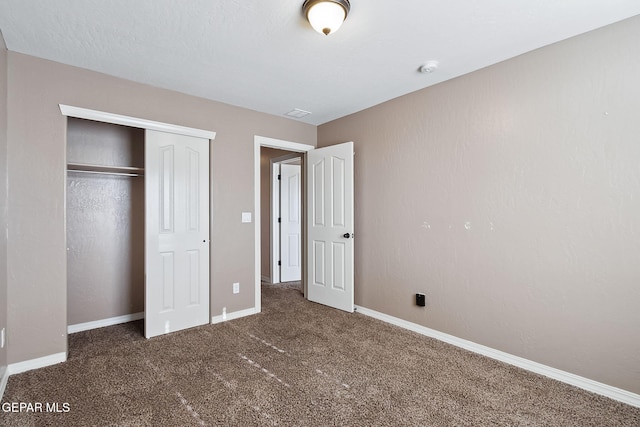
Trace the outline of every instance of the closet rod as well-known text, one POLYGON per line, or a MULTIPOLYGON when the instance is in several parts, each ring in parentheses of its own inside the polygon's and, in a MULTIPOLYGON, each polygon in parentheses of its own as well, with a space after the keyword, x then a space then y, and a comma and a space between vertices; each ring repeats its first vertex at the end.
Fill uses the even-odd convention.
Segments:
POLYGON ((86 170, 72 169, 67 169, 67 172, 78 173, 97 174, 108 175, 123 176, 134 177, 145 176, 142 174, 133 173, 119 172, 95 171, 86 170))

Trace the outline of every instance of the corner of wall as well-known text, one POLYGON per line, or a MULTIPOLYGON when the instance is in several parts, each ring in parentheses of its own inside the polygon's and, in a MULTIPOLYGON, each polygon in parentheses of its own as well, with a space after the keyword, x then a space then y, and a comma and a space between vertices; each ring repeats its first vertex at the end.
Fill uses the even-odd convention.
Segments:
POLYGON ((0 30, 0 329, 2 336, 2 341, 0 351, 0 400, 2 397, 8 379, 6 335, 8 301, 7 294, 7 236, 6 232, 7 222, 7 111, 7 92, 8 78, 7 51, 3 36, 0 30))

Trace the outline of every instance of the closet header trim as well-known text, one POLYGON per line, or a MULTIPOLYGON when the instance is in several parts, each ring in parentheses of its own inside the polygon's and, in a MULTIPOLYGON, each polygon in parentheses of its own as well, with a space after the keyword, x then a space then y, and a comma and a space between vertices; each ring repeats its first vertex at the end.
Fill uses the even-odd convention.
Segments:
POLYGON ((197 137, 214 140, 216 136, 216 132, 159 122, 138 118, 116 114, 72 106, 59 104, 60 111, 64 116, 91 120, 127 126, 131 127, 147 129, 176 134, 197 137))

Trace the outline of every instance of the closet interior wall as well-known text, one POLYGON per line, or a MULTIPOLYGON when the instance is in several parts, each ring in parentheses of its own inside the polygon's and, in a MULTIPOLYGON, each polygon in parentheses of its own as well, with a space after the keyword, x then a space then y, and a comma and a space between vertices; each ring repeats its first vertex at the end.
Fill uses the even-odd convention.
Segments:
POLYGON ((67 159, 68 169, 81 169, 81 171, 67 171, 66 205, 67 237, 67 325, 75 325, 144 312, 144 243, 145 218, 144 175, 144 130, 88 120, 69 118, 67 125, 67 159), (105 166, 117 168, 140 168, 136 176, 99 173, 88 173, 82 170, 105 171, 100 167, 90 166, 84 167, 76 164, 105 166))

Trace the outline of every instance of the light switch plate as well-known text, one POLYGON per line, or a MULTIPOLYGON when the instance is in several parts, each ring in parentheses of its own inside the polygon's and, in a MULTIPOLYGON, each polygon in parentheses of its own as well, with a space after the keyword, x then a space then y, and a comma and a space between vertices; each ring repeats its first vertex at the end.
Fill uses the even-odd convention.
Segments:
POLYGON ((242 212, 242 223, 251 223, 252 219, 252 216, 251 212, 242 212))
POLYGON ((233 292, 234 294, 238 294, 239 292, 239 288, 240 284, 237 282, 235 283, 233 283, 233 292))

